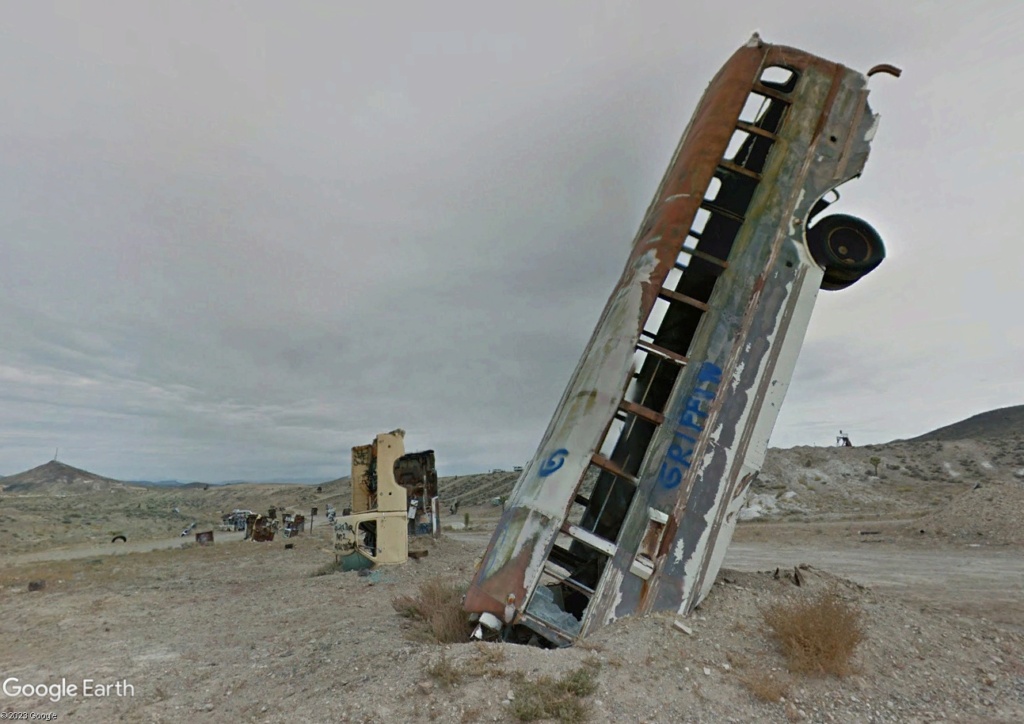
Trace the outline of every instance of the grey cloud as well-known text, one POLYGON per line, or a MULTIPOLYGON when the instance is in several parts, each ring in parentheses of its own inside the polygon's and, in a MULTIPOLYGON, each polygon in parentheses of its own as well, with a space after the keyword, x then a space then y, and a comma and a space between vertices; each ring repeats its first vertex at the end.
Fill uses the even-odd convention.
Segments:
POLYGON ((434 447, 443 473, 522 464, 533 452, 622 267, 638 224, 700 93, 723 61, 756 27, 768 41, 794 44, 862 69, 883 61, 905 66, 904 77, 872 79, 872 105, 884 115, 865 176, 843 190, 842 210, 869 217, 886 237, 891 254, 878 272, 845 293, 821 296, 773 443, 827 443, 841 426, 865 442, 911 435, 987 408, 1020 402, 1024 333, 1014 317, 1024 303, 1018 279, 1023 253, 1014 239, 1021 99, 1008 91, 1024 66, 1016 35, 1022 12, 1001 4, 940 8, 928 3, 842 5, 810 16, 799 2, 759 2, 722 9, 674 3, 524 3, 500 8, 472 2, 350 4, 181 2, 159 6, 125 1, 18 5, 0 25, 0 90, 8 101, 0 134, 7 150, 0 178, 0 471, 13 472, 40 463, 59 444, 65 461, 111 476, 208 479, 337 476, 346 473, 348 448, 394 426, 408 429, 408 448, 434 447))

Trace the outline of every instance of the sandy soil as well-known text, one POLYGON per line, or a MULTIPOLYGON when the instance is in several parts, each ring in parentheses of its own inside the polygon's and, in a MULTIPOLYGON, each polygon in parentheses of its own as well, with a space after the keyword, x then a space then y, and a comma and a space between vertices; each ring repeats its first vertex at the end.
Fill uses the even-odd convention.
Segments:
POLYGON ((592 722, 904 721, 1024 721, 1024 622, 1019 609, 1024 573, 1019 547, 970 547, 949 542, 908 548, 898 537, 878 543, 860 542, 855 525, 761 524, 742 525, 717 586, 688 623, 692 636, 673 628, 673 616, 659 615, 617 622, 573 649, 554 651, 496 643, 429 644, 416 639, 414 625, 394 612, 390 602, 398 594, 414 594, 425 580, 467 582, 489 532, 483 529, 455 532, 429 545, 427 558, 364 576, 352 573, 312 576, 332 555, 326 526, 308 536, 264 544, 222 540, 210 547, 187 546, 118 555, 44 561, 6 559, 0 577, 1 675, 31 684, 130 683, 133 696, 66 696, 52 703, 46 695, 23 698, 0 695, 0 710, 59 714, 62 721, 263 721, 452 722, 514 721, 517 671, 529 680, 570 671, 589 661, 599 666, 596 691, 584 699, 592 722), (858 651, 853 674, 844 678, 792 675, 765 629, 760 610, 771 602, 809 597, 831 584, 846 600, 863 611, 867 638, 858 651), (750 681, 779 678, 785 697, 773 703, 754 696, 750 681), (450 687, 430 671, 442 658, 464 675, 450 687), (798 588, 784 575, 798 564, 808 564, 798 588), (30 581, 45 581, 43 590, 28 592, 30 581))
MULTIPOLYGON (((182 537, 181 535, 171 538, 146 539, 137 541, 81 545, 39 550, 27 553, 17 553, 0 556, 0 569, 32 563, 90 558, 112 555, 123 555, 131 553, 139 553, 172 548, 180 548, 194 538, 194 536, 182 537)), ((221 543, 240 541, 245 537, 243 532, 216 532, 215 541, 221 543)))

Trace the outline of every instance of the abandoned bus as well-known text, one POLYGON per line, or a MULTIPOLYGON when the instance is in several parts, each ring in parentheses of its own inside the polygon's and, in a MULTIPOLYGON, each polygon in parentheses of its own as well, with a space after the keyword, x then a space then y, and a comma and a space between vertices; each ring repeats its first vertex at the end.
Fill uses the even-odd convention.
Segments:
MULTIPOLYGON (((757 35, 731 57, 706 90, 647 212, 623 272, 532 460, 521 474, 465 598, 465 608, 480 622, 474 635, 563 646, 621 617, 655 611, 690 612, 709 591, 722 561, 747 490, 759 470, 798 355, 819 289, 843 289, 874 269, 884 259, 883 241, 869 225, 853 216, 837 215, 816 219, 834 188, 862 173, 877 122, 867 103, 867 76, 800 50, 763 43, 757 35)), ((873 72, 900 73, 892 66, 877 66, 873 72)))

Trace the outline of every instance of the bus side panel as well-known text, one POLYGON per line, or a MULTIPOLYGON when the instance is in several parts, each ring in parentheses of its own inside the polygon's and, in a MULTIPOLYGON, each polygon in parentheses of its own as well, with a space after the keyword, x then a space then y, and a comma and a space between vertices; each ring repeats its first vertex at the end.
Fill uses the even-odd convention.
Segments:
POLYGON ((866 106, 863 76, 836 65, 806 68, 806 78, 796 93, 789 120, 758 189, 730 257, 730 266, 714 290, 708 319, 690 349, 691 364, 678 379, 666 412, 667 421, 653 442, 641 475, 641 486, 623 528, 619 551, 600 586, 586 630, 638 611, 677 609, 687 613, 700 599, 717 572, 735 520, 725 518, 729 509, 735 509, 759 467, 782 397, 774 393, 765 424, 758 421, 767 392, 759 386, 772 383, 784 393, 792 370, 776 369, 775 359, 792 344, 801 344, 810 310, 796 310, 793 304, 813 305, 814 294, 801 294, 803 287, 820 283, 821 270, 810 260, 803 237, 803 224, 814 201, 838 184, 861 173, 874 120, 866 106), (646 529, 648 507, 670 514, 654 574, 645 580, 630 573, 630 565, 646 529), (726 535, 718 540, 724 522, 726 535))
POLYGON ((534 456, 518 480, 480 566, 468 590, 464 606, 468 612, 503 612, 510 593, 516 597, 517 606, 525 606, 524 597, 539 580, 541 568, 574 497, 575 491, 618 406, 631 375, 635 346, 662 284, 675 262, 717 165, 724 154, 740 112, 769 46, 749 45, 739 49, 716 76, 702 98, 636 238, 628 262, 534 456))

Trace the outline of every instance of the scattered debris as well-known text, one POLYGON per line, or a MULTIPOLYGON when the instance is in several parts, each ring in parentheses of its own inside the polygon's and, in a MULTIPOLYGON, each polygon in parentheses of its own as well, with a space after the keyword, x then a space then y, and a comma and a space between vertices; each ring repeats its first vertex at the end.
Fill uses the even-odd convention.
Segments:
POLYGON ((44 590, 46 584, 46 580, 33 580, 28 583, 28 592, 35 592, 44 590))
POLYGON ((199 532, 195 533, 195 540, 198 545, 212 545, 214 542, 214 532, 210 529, 209 531, 199 532))
POLYGON ((693 636, 693 630, 688 626, 678 619, 676 619, 673 624, 675 628, 679 630, 688 635, 693 636))
POLYGON ((297 515, 285 514, 282 519, 284 526, 284 536, 287 538, 292 537, 297 535, 305 529, 305 517, 302 515, 297 515))
POLYGON ((277 521, 268 517, 255 513, 247 516, 245 540, 252 540, 256 542, 269 542, 273 540, 277 527, 277 521))
POLYGON ((246 522, 249 516, 255 514, 250 510, 235 509, 230 513, 222 516, 222 529, 229 531, 242 531, 246 530, 246 522))

